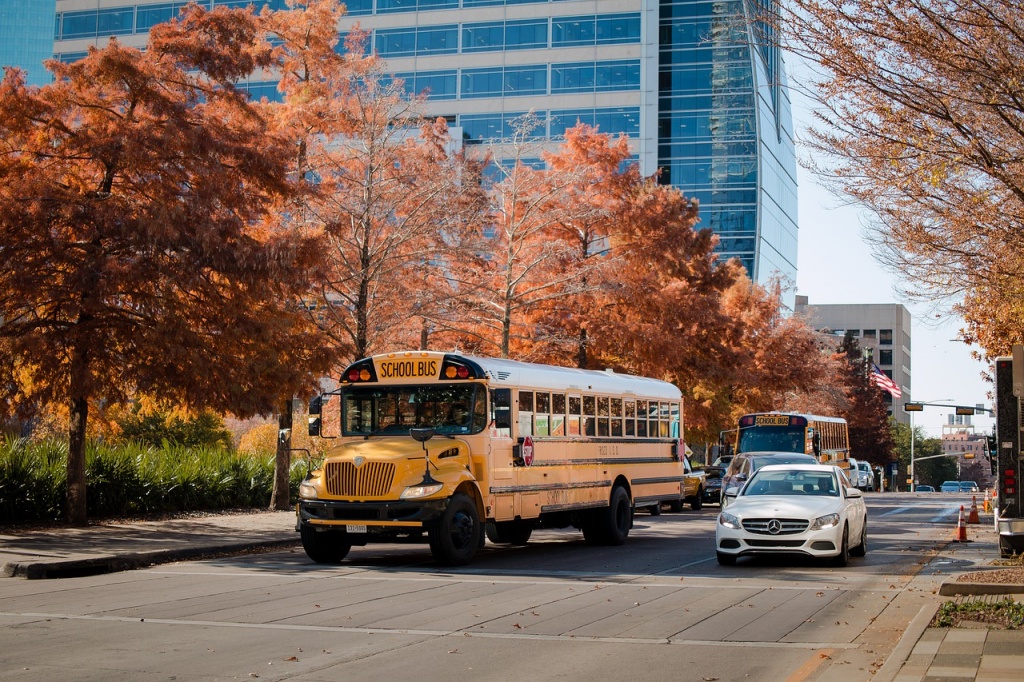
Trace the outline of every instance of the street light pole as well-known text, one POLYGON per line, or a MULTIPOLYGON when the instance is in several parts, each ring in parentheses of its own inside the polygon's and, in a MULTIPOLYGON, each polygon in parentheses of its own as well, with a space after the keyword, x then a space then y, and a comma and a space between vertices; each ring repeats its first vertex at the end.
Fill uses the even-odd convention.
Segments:
MULTIPOLYGON (((915 463, 914 450, 915 436, 914 417, 916 412, 910 411, 910 418, 911 433, 910 438, 910 457, 909 474, 910 482, 909 486, 910 492, 915 492, 916 488, 916 481, 914 469, 915 463)), ((947 399, 941 399, 919 403, 922 405, 931 405, 935 403, 954 400, 951 397, 947 399)))

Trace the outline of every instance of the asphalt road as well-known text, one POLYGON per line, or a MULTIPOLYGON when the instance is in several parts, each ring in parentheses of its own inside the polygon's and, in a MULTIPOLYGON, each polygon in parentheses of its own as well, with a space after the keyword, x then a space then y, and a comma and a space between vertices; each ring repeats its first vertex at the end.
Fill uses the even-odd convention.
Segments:
POLYGON ((713 556, 716 506, 653 517, 640 512, 626 545, 613 548, 588 547, 577 532, 537 532, 528 547, 510 548, 488 545, 470 567, 439 570, 424 545, 354 547, 345 563, 333 568, 312 564, 300 550, 172 564, 129 572, 62 580, 0 580, 0 678, 7 680, 413 680, 417 682, 457 678, 480 680, 867 680, 884 663, 912 619, 934 600, 945 572, 957 567, 956 552, 943 547, 952 536, 959 507, 969 495, 921 494, 866 494, 869 511, 869 552, 843 569, 794 558, 743 560, 733 567, 720 567, 713 556))

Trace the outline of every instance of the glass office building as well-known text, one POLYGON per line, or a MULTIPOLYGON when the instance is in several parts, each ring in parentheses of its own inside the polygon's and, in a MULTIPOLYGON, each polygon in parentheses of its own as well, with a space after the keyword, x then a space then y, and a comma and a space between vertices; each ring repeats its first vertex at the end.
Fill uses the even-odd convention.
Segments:
MULTIPOLYGON (((532 133, 538 144, 556 146, 567 128, 582 120, 612 134, 627 133, 643 174, 662 169, 661 180, 700 200, 701 223, 720 234, 722 256, 740 258, 754 280, 764 282, 778 272, 795 282, 797 242, 796 169, 790 106, 779 50, 761 13, 774 11, 776 0, 348 0, 342 32, 357 24, 371 32, 371 46, 413 93, 428 92, 428 114, 446 117, 465 145, 487 145, 500 153, 518 118, 532 111, 538 124, 532 133)), ((171 17, 185 2, 127 2, 123 0, 58 0, 55 53, 62 59, 74 59, 112 34, 141 45, 150 26, 171 17)), ((248 83, 254 95, 275 96, 274 82, 248 83)), ((246 6, 252 0, 200 0, 205 6, 246 6)), ((272 0, 255 4, 282 7, 282 0, 272 0)), ((524 160, 541 166, 538 154, 524 160)))
POLYGON ((26 81, 32 85, 41 85, 51 81, 51 76, 42 63, 53 56, 54 38, 54 21, 56 0, 0 0, 0 67, 16 66, 26 72, 26 81))

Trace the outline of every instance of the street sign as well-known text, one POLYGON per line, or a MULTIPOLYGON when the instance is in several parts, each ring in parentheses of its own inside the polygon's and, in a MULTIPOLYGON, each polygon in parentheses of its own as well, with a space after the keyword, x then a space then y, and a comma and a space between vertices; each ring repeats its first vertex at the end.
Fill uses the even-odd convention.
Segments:
POLYGON ((923 411, 924 406, 923 403, 918 403, 908 402, 904 404, 904 408, 905 412, 910 412, 923 411))

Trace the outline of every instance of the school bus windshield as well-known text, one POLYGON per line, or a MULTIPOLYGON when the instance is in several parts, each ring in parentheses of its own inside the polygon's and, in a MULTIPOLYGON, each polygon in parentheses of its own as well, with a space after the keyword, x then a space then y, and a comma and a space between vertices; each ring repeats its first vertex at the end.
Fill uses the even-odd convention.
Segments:
POLYGON ((763 426, 741 428, 737 446, 737 452, 779 451, 783 452, 806 453, 805 431, 802 426, 763 426))
POLYGON ((347 436, 390 435, 408 435, 411 428, 431 427, 439 434, 468 434, 480 432, 486 427, 486 410, 485 393, 474 384, 455 385, 393 386, 351 386, 342 390, 342 435, 347 436))

